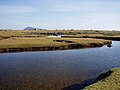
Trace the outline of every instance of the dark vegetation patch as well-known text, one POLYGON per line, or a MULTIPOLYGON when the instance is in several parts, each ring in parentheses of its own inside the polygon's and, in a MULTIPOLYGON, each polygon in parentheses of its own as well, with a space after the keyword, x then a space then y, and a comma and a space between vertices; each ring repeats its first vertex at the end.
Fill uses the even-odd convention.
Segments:
POLYGON ((52 40, 55 42, 62 42, 71 43, 75 43, 73 41, 65 40, 52 40))
POLYGON ((110 75, 113 71, 111 70, 108 71, 104 73, 102 73, 97 77, 97 81, 104 79, 110 75))

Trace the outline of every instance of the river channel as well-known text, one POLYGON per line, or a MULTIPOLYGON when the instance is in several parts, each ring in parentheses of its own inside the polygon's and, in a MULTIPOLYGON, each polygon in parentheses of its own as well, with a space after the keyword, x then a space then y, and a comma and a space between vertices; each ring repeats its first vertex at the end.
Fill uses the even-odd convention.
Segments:
POLYGON ((9 53, 0 53, 0 90, 65 90, 66 87, 74 86, 75 85, 79 85, 86 80, 90 79, 95 78, 102 72, 104 72, 112 68, 119 67, 120 67, 120 42, 118 41, 113 41, 112 43, 112 47, 102 46, 104 47, 94 48, 79 49, 67 50, 45 51, 33 52, 29 52, 9 53))

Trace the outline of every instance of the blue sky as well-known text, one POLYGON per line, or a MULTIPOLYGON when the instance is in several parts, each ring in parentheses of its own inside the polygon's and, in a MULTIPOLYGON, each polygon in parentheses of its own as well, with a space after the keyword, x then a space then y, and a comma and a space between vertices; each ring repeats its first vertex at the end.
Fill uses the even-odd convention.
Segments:
POLYGON ((28 26, 36 27, 40 28, 53 29, 109 29, 113 30, 116 29, 120 29, 120 0, 0 0, 0 28, 7 29, 22 29, 28 26))

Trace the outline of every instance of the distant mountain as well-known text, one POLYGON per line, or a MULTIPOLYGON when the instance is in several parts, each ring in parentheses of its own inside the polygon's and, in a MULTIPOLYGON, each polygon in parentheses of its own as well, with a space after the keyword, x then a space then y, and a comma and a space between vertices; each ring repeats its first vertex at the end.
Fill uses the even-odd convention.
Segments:
POLYGON ((23 30, 44 30, 46 29, 42 29, 33 27, 27 27, 23 30))

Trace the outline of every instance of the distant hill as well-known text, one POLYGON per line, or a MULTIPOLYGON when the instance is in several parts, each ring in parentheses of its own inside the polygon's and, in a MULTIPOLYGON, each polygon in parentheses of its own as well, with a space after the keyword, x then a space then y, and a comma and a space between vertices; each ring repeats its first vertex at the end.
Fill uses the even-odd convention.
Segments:
POLYGON ((33 27, 27 27, 24 29, 22 30, 44 30, 46 29, 42 29, 33 27))

